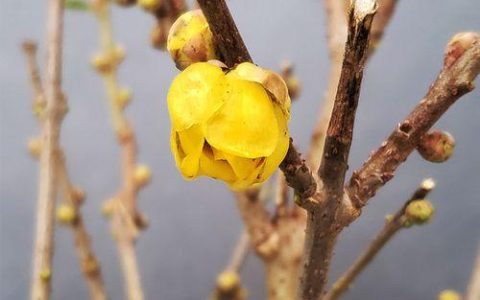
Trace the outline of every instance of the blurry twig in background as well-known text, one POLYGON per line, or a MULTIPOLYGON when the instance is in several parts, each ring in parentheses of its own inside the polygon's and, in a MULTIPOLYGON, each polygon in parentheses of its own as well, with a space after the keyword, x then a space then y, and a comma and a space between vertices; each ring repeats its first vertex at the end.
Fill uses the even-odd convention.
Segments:
POLYGON ((151 175, 148 167, 137 165, 137 150, 135 134, 123 111, 131 97, 130 90, 119 87, 116 70, 124 58, 125 50, 114 43, 110 15, 110 3, 106 0, 92 0, 92 7, 100 26, 100 34, 101 52, 94 57, 93 64, 97 71, 103 79, 107 93, 114 132, 121 150, 121 163, 123 182, 119 192, 104 205, 104 212, 112 218, 111 224, 114 237, 117 243, 118 250, 125 282, 126 295, 128 299, 140 300, 144 297, 135 249, 135 242, 139 232, 147 226, 147 219, 137 211, 137 195, 141 187, 148 183, 151 175))
POLYGON ((480 244, 479 247, 477 251, 477 255, 473 267, 472 274, 470 280, 465 297, 465 300, 476 300, 480 299, 480 244))
POLYGON ((42 134, 39 183, 35 238, 34 246, 31 294, 31 299, 38 300, 45 300, 50 298, 52 269, 52 262, 54 243, 54 211, 57 194, 57 166, 59 151, 60 128, 65 110, 65 100, 61 90, 62 41, 63 31, 63 0, 49 0, 47 8, 47 36, 46 43, 47 51, 45 85, 45 113, 42 128, 42 134))
MULTIPOLYGON (((83 218, 81 214, 80 208, 84 200, 84 193, 73 185, 70 180, 66 167, 64 152, 59 148, 57 160, 57 194, 59 188, 63 199, 64 203, 60 205, 57 211, 57 218, 62 222, 71 226, 75 239, 75 245, 81 268, 85 277, 91 298, 98 300, 106 299, 106 294, 100 269, 100 265, 93 251, 90 241, 90 237, 83 222, 83 218)), ((41 127, 45 111, 45 97, 42 85, 40 74, 36 60, 37 44, 31 41, 25 41, 22 45, 26 57, 32 85, 34 92, 33 111, 41 127)), ((37 139, 33 139, 29 141, 29 150, 34 157, 38 157, 42 147, 41 141, 37 139)))
MULTIPOLYGON (((388 241, 392 239, 399 230, 410 226, 419 222, 426 222, 431 216, 432 210, 428 211, 428 206, 425 212, 421 211, 424 215, 424 219, 420 220, 413 218, 411 212, 410 215, 406 213, 407 208, 412 202, 422 201, 432 190, 435 185, 433 179, 425 179, 420 186, 406 202, 402 207, 395 215, 388 217, 384 226, 367 248, 355 261, 346 272, 342 274, 332 286, 331 290, 321 299, 324 300, 333 300, 337 299, 345 292, 346 292, 352 283, 357 277, 375 257, 388 241)), ((419 208, 423 208, 422 203, 419 208)), ((412 208, 416 208, 414 205, 412 208)))

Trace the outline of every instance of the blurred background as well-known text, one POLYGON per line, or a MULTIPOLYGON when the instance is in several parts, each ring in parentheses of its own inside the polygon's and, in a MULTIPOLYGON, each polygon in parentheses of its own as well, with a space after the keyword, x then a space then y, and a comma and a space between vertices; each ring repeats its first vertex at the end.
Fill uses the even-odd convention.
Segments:
MULTIPOLYGON (((127 48, 127 57, 120 69, 120 82, 134 91, 133 101, 127 111, 136 131, 140 148, 139 160, 152 167, 154 179, 141 193, 139 206, 150 217, 150 226, 141 236, 137 245, 140 268, 147 299, 206 299, 217 274, 225 265, 242 227, 232 196, 223 184, 207 179, 185 182, 175 168, 169 145, 169 123, 165 101, 169 83, 178 72, 166 53, 151 49, 149 42, 150 30, 154 23, 153 17, 136 8, 123 9, 115 7, 113 15, 116 40, 127 48)), ((430 224, 401 232, 381 253, 358 280, 344 299, 434 299, 440 290, 447 288, 465 291, 480 237, 480 140, 480 89, 464 97, 446 113, 436 127, 452 132, 457 142, 455 154, 446 164, 432 164, 425 161, 415 152, 399 170, 396 178, 383 188, 364 211, 363 216, 342 233, 332 268, 332 279, 340 274, 367 244, 382 225, 386 214, 396 211, 424 177, 435 177, 438 186, 430 197, 436 208, 436 215, 430 224)), ((41 48, 40 58, 44 58, 45 1, 0 0, 0 298, 5 299, 26 299, 29 293, 32 246, 37 187, 38 165, 26 152, 26 139, 39 133, 31 112, 32 93, 20 44, 25 37, 39 40, 41 48)), ((351 170, 357 168, 423 96, 440 69, 445 45, 453 34, 459 31, 480 29, 480 2, 476 0, 437 0, 409 1, 400 1, 394 17, 378 50, 369 63, 364 78, 350 162, 351 170)), ((122 276, 119 268, 115 244, 110 237, 109 224, 100 214, 101 203, 115 193, 120 182, 119 151, 112 133, 102 81, 90 66, 90 58, 98 48, 97 22, 89 12, 66 12, 63 89, 68 96, 70 109, 64 123, 61 140, 66 152, 69 171, 74 183, 86 190, 87 198, 83 210, 112 300, 123 296, 122 276)), ((301 96, 292 109, 291 132, 301 150, 306 150, 326 86, 329 66, 325 38, 325 17, 322 1, 232 0, 228 4, 256 64, 278 70, 283 58, 293 61, 304 88, 301 96)), ((71 232, 67 227, 57 227, 53 280, 53 299, 87 299, 87 292, 77 264, 71 232)), ((254 255, 250 255, 242 273, 251 299, 264 299, 263 267, 254 255)))

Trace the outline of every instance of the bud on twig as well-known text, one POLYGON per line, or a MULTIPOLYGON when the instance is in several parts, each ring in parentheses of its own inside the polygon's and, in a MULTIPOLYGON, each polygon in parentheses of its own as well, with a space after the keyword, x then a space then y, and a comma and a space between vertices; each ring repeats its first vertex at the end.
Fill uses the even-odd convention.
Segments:
POLYGON ((139 165, 135 168, 134 175, 134 181, 137 187, 141 187, 146 185, 147 184, 148 184, 151 179, 151 172, 150 168, 146 165, 139 165))
POLYGON ((155 10, 159 9, 162 4, 163 1, 161 0, 137 0, 137 4, 144 9, 148 11, 154 12, 155 10))
POLYGON ((453 290, 450 290, 446 289, 448 290, 444 290, 438 294, 438 300, 461 300, 461 295, 457 292, 453 290))
POLYGON ((434 208, 430 201, 424 199, 416 200, 412 202, 406 207, 405 212, 406 217, 408 222, 407 227, 411 224, 420 225, 424 224, 430 220, 434 212, 434 208))
POLYGON ((448 160, 453 153, 455 145, 455 141, 452 135, 447 132, 438 130, 434 130, 429 132, 422 136, 417 146, 417 150, 424 159, 428 161, 433 162, 439 163, 448 160))
POLYGON ((57 220, 63 224, 68 225, 74 222, 77 216, 75 207, 71 205, 67 204, 60 204, 56 211, 57 220))
POLYGON ((294 68, 293 64, 289 61, 286 61, 282 63, 281 71, 281 75, 285 82, 287 86, 289 95, 292 100, 296 99, 300 94, 301 90, 301 85, 300 81, 296 75, 295 77, 294 71, 293 73, 294 68))
POLYGON ((42 149, 42 142, 41 138, 37 137, 35 137, 29 139, 27 144, 28 150, 30 154, 33 158, 37 159, 40 157, 42 149))
POLYGON ((471 47, 476 40, 480 39, 480 35, 475 32, 461 32, 454 35, 451 39, 447 45, 445 52, 444 67, 448 68, 453 65, 458 58, 463 55, 463 53, 471 47))

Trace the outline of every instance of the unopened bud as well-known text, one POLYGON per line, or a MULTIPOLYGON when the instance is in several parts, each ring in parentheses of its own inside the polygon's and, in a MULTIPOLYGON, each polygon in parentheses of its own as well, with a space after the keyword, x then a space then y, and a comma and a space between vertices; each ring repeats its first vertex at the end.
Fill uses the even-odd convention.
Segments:
POLYGON ((147 228, 149 225, 149 221, 147 217, 144 214, 136 212, 134 219, 135 224, 138 228, 139 229, 143 230, 147 228))
POLYGON ((29 139, 27 144, 28 150, 30 154, 32 157, 37 159, 40 157, 42 149, 42 142, 41 138, 37 137, 35 137, 29 139))
POLYGON ((152 29, 150 35, 150 42, 153 47, 157 49, 162 50, 165 48, 167 40, 168 33, 168 29, 170 29, 166 26, 164 26, 164 22, 160 22, 162 23, 157 23, 152 29))
POLYGON ((294 68, 293 64, 289 61, 285 61, 282 63, 281 70, 281 75, 285 82, 287 86, 289 95, 291 99, 295 99, 296 98, 300 95, 301 89, 301 85, 300 81, 297 76, 295 76, 294 72, 294 68))
POLYGON ((205 62, 209 60, 216 59, 215 47, 213 41, 213 36, 209 28, 208 23, 201 10, 193 10, 183 14, 174 22, 169 31, 167 42, 167 48, 178 69, 182 70, 194 63, 199 62, 205 62))
POLYGON ((116 199, 109 199, 102 204, 101 211, 104 217, 106 218, 110 218, 112 215, 114 211, 114 208, 116 199))
POLYGON ((91 256, 88 257, 82 261, 82 265, 81 266, 84 273, 88 275, 92 275, 98 273, 100 267, 95 257, 91 256))
POLYGON ((146 165, 138 165, 135 169, 134 174, 134 178, 135 184, 139 187, 143 186, 149 183, 149 182, 151 178, 151 172, 150 168, 146 165))
POLYGON ((72 187, 71 192, 70 190, 72 200, 76 203, 79 204, 83 203, 83 202, 85 198, 85 193, 81 188, 74 186, 76 187, 72 187))
POLYGON ((434 130, 423 135, 417 145, 417 150, 424 159, 428 161, 438 163, 446 161, 450 158, 454 151, 455 145, 455 141, 452 135, 447 132, 438 130, 434 130))
POLYGON ((148 11, 153 12, 161 7, 162 3, 162 0, 137 0, 137 4, 144 9, 148 11))
POLYGON ((408 221, 413 224, 420 225, 425 223, 429 221, 433 215, 434 211, 434 208, 430 201, 424 199, 412 201, 406 208, 405 211, 405 215, 408 221))
POLYGON ((453 290, 450 290, 446 289, 448 290, 444 290, 438 294, 438 300, 461 300, 461 295, 457 292, 453 290))
POLYGON ((118 106, 120 106, 122 109, 126 107, 130 101, 132 97, 132 93, 130 89, 126 88, 122 88, 118 90, 118 91, 116 99, 118 106))
POLYGON ((76 217, 76 210, 72 205, 66 204, 60 204, 58 208, 56 213, 57 219, 60 222, 67 225, 72 223, 75 221, 76 217))
POLYGON ((92 62, 93 67, 98 71, 96 72, 98 72, 102 74, 107 73, 112 71, 115 65, 115 61, 114 57, 111 56, 113 55, 103 54, 97 54, 93 57, 92 62))
POLYGON ((39 275, 41 279, 41 280, 46 282, 50 281, 51 277, 51 272, 50 268, 45 268, 42 270, 41 271, 39 275))
POLYGON ((116 65, 120 64, 125 59, 126 55, 126 51, 124 47, 120 45, 116 45, 113 50, 113 54, 114 60, 116 65))
POLYGON ((448 43, 445 52, 444 65, 447 69, 454 64, 456 60, 462 56, 466 50, 467 50, 473 45, 475 41, 480 41, 480 35, 475 32, 461 32, 454 35, 448 43))
POLYGON ((217 278, 217 287, 221 292, 226 293, 231 292, 235 290, 240 288, 241 281, 239 276, 236 272, 230 271, 225 271, 221 273, 220 273, 217 278))

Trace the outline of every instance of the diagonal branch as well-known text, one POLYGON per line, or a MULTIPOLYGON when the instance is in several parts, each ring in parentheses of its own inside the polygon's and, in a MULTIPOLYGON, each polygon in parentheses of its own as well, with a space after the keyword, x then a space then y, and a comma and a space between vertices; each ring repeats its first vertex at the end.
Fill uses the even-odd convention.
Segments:
POLYGON ((370 29, 376 9, 376 0, 358 0, 352 2, 349 13, 348 34, 341 74, 331 118, 327 132, 322 162, 318 172, 319 177, 323 184, 322 193, 323 202, 313 209, 308 210, 308 215, 305 242, 304 267, 299 290, 299 299, 310 300, 320 298, 327 280, 327 275, 337 236, 346 221, 341 219, 343 188, 345 173, 348 167, 348 159, 350 147, 352 141, 354 120, 368 47, 370 29))
POLYGON ((479 247, 473 268, 470 280, 465 296, 465 300, 478 300, 480 297, 480 247, 479 247))
POLYGON ((361 208, 375 195, 376 191, 392 178, 396 169, 406 160, 417 144, 419 140, 447 110, 451 106, 463 95, 475 89, 473 83, 480 71, 480 37, 473 33, 456 44, 454 39, 448 47, 444 66, 436 80, 430 88, 427 94, 406 118, 370 157, 361 168, 354 172, 346 188, 346 193, 357 208, 361 208))
MULTIPOLYGON (((101 272, 99 263, 93 251, 90 240, 90 236, 86 229, 80 209, 83 202, 83 193, 73 186, 67 171, 65 157, 62 150, 60 148, 57 163, 58 182, 57 186, 63 187, 62 192, 62 196, 66 205, 73 214, 69 214, 70 220, 68 220, 73 232, 75 240, 75 245, 81 268, 84 274, 91 298, 97 300, 106 299, 106 293, 101 272)), ((22 45, 27 61, 31 81, 34 92, 33 110, 35 111, 40 126, 43 121, 41 110, 44 104, 45 98, 40 75, 36 59, 37 45, 33 42, 29 41, 25 41, 22 45)))
POLYGON ((321 300, 334 300, 339 298, 342 294, 346 292, 349 287, 356 278, 376 256, 389 240, 393 238, 398 231, 405 227, 408 217, 404 214, 409 204, 417 200, 423 199, 431 192, 435 185, 433 179, 425 179, 422 183, 408 200, 404 204, 400 210, 387 221, 381 230, 367 248, 356 260, 346 272, 340 276, 338 280, 332 285, 332 288, 321 300))

